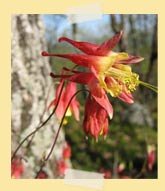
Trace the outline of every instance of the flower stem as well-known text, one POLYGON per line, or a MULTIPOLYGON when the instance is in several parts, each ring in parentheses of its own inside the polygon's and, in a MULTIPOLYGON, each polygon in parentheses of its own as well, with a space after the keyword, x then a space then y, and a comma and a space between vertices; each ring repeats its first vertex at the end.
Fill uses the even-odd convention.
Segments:
POLYGON ((39 174, 42 170, 46 163, 49 159, 52 153, 57 141, 60 131, 62 127, 65 116, 68 109, 71 103, 71 102, 75 96, 81 92, 85 91, 88 92, 90 91, 85 89, 81 89, 83 90, 78 90, 70 99, 65 110, 64 114, 62 118, 58 129, 54 139, 53 143, 49 152, 47 156, 45 157, 40 166, 40 168, 35 177, 36 178, 37 178, 39 174))
POLYGON ((23 139, 15 150, 11 158, 11 160, 12 162, 15 157, 17 153, 25 141, 28 140, 29 136, 30 137, 40 130, 51 118, 54 114, 57 108, 61 97, 62 91, 64 87, 65 82, 63 82, 60 92, 59 96, 57 100, 57 103, 51 114, 49 116, 42 124, 29 134, 23 139))
POLYGON ((158 93, 158 88, 157 87, 145 82, 141 81, 139 81, 139 85, 140 84, 148 88, 149 89, 150 89, 155 92, 158 93))

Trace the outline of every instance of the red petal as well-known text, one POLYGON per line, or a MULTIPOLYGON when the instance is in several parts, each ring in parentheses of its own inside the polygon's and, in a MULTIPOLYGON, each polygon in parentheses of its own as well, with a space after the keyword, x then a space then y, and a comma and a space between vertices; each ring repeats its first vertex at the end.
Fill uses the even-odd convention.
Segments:
POLYGON ((130 104, 134 103, 134 102, 132 94, 124 92, 123 91, 120 95, 119 97, 118 95, 118 98, 125 102, 130 104))
MULTIPOLYGON (((60 99, 57 107, 56 112, 55 112, 58 119, 61 119, 64 113, 66 106, 65 102, 64 101, 65 89, 65 87, 62 91, 60 99)), ((59 97, 61 90, 61 89, 63 85, 64 82, 63 78, 58 86, 57 86, 55 94, 55 98, 54 99, 50 104, 48 108, 52 107, 50 106, 55 106, 59 97)))
POLYGON ((95 78, 95 75, 94 77, 93 73, 79 72, 80 73, 76 73, 67 79, 69 79, 71 81, 83 84, 87 84, 95 78))
POLYGON ((108 133, 108 116, 107 112, 94 98, 89 95, 86 101, 85 108, 85 117, 83 122, 83 126, 86 133, 87 134, 89 134, 97 139, 101 132, 104 136, 105 135, 108 133))
POLYGON ((110 102, 109 101, 109 100, 106 94, 105 94, 101 97, 97 97, 93 95, 92 94, 93 97, 96 101, 98 103, 106 110, 111 120, 113 117, 113 108, 110 102))
POLYGON ((84 54, 49 54, 49 56, 55 56, 64 58, 68 59, 73 62, 77 64, 78 65, 90 68, 93 67, 91 66, 95 67, 96 71, 99 67, 99 63, 98 61, 103 58, 99 56, 86 55, 84 54))
POLYGON ((72 113, 73 113, 76 120, 79 121, 80 120, 79 113, 79 102, 78 101, 74 99, 74 101, 73 99, 70 106, 72 113))
POLYGON ((98 49, 97 50, 97 55, 104 56, 108 54, 116 45, 120 40, 123 34, 123 33, 121 30, 120 32, 110 39, 111 40, 106 41, 100 45, 98 49))
MULTIPOLYGON (((66 100, 66 102, 70 102, 69 101, 71 98, 76 92, 77 91, 76 84, 72 82, 69 82, 67 86, 66 85, 65 96, 64 100, 66 100)), ((70 108, 74 115, 76 120, 79 121, 79 102, 77 101, 75 97, 74 97, 70 105, 70 108)))
POLYGON ((65 91, 64 100, 68 100, 69 101, 72 96, 76 93, 76 84, 73 82, 68 82, 68 84, 66 86, 65 91))
MULTIPOLYGON (((48 107, 49 110, 51 108, 49 107, 55 106, 57 102, 57 99, 61 91, 62 86, 63 86, 64 81, 65 80, 61 79, 60 83, 57 87, 56 91, 55 92, 55 97, 53 101, 52 100, 48 107)), ((62 90, 61 97, 59 102, 61 102, 63 95, 64 90, 62 90)))
POLYGON ((118 61, 118 63, 127 64, 133 64, 138 63, 144 60, 145 59, 139 56, 132 56, 130 55, 128 59, 118 61))
MULTIPOLYGON (((62 86, 63 88, 64 81, 65 80, 61 79, 60 83, 57 87, 56 94, 56 99, 58 97, 61 91, 62 86)), ((63 93, 63 90, 62 91, 63 93)))
POLYGON ((99 46, 98 45, 86 42, 81 42, 75 41, 65 37, 61 37, 59 40, 59 42, 65 41, 71 44, 75 47, 87 54, 92 55, 97 55, 97 52, 96 51, 99 46))
POLYGON ((86 85, 90 83, 88 82, 95 80, 93 79, 97 79, 96 78, 93 73, 87 72, 72 71, 75 73, 71 75, 56 75, 52 73, 51 74, 52 77, 55 78, 59 78, 66 79, 70 81, 86 85))
POLYGON ((92 79, 94 80, 91 80, 88 84, 89 87, 92 95, 98 97, 103 97, 105 93, 104 89, 101 87, 100 86, 97 79, 95 78, 92 79))
POLYGON ((63 116, 66 108, 66 105, 63 99, 61 98, 55 113, 56 113, 56 115, 58 119, 62 119, 63 116))
POLYGON ((110 39, 111 40, 106 41, 99 46, 95 44, 86 42, 81 42, 75 41, 65 37, 61 37, 59 40, 59 42, 65 41, 71 44, 75 47, 87 54, 92 55, 102 56, 106 55, 114 48, 121 38, 123 34, 122 30, 121 32, 120 32, 110 39))

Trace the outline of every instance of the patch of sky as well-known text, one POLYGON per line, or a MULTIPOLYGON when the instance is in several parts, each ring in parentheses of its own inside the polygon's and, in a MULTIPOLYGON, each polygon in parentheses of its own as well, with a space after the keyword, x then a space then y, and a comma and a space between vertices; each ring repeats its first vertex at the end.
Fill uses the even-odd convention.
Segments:
MULTIPOLYGON (((110 23, 109 19, 109 15, 102 15, 102 18, 97 20, 87 21, 86 21, 82 23, 77 23, 77 31, 79 39, 79 40, 83 40, 86 38, 87 41, 90 38, 94 39, 99 38, 105 35, 110 32, 110 26, 109 28, 110 23), (87 34, 86 36, 85 38, 85 34, 87 34)), ((46 14, 42 16, 46 29, 46 38, 49 39, 52 34, 53 30, 55 35, 54 35, 56 40, 60 37, 64 35, 70 37, 71 39, 72 35, 72 25, 69 23, 66 15, 54 15, 46 14)))

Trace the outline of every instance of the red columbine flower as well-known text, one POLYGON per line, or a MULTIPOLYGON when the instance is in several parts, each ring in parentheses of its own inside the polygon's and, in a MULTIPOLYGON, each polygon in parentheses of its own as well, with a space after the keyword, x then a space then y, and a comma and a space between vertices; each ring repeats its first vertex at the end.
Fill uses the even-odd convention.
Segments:
POLYGON ((11 174, 12 178, 15 178, 16 179, 21 177, 24 171, 24 168, 21 158, 17 157, 12 161, 11 166, 11 174))
MULTIPOLYGON (((56 110, 56 115, 60 120, 63 116, 65 111, 71 97, 75 94, 77 90, 76 89, 76 84, 73 82, 68 82, 68 83, 63 89, 58 106, 56 110)), ((76 99, 75 97, 74 97, 67 111, 66 116, 71 116, 69 115, 73 114, 76 120, 79 120, 79 103, 76 99)), ((55 99, 51 102, 49 107, 56 105, 60 92, 61 89, 63 85, 64 81, 62 80, 61 79, 60 83, 57 88, 55 94, 55 99)))
POLYGON ((106 136, 108 132, 108 115, 106 110, 99 104, 96 101, 91 95, 89 95, 86 102, 85 109, 85 115, 83 123, 83 127, 85 132, 87 135, 91 135, 93 137, 97 140, 99 135, 101 135, 106 136))
POLYGON ((64 159, 69 159, 71 156, 71 148, 69 144, 67 143, 63 149, 63 153, 62 154, 64 159))
POLYGON ((52 77, 59 77, 62 79, 66 79, 72 82, 81 83, 88 86, 90 93, 86 104, 84 124, 84 129, 86 133, 98 138, 100 134, 107 135, 107 116, 108 114, 111 120, 113 116, 113 109, 107 97, 106 92, 112 96, 117 97, 123 101, 129 103, 133 103, 133 98, 132 93, 140 83, 151 89, 157 91, 155 87, 139 80, 138 74, 132 72, 131 67, 127 64, 132 64, 137 63, 143 60, 143 58, 136 56, 131 56, 124 52, 119 53, 117 52, 113 52, 112 50, 119 41, 122 35, 122 32, 120 32, 111 39, 99 45, 94 44, 86 42, 80 42, 69 39, 65 37, 60 38, 59 41, 65 41, 71 44, 85 53, 86 54, 51 54, 46 52, 42 52, 42 56, 55 56, 65 58, 70 60, 76 64, 87 68, 87 72, 82 72, 66 69, 72 74, 58 75, 51 74, 52 77), (99 118, 95 117, 96 113, 99 114, 103 114, 104 121, 99 118), (90 104, 97 106, 94 109, 89 107, 90 104))
POLYGON ((86 67, 91 70, 98 80, 100 88, 102 88, 112 96, 114 97, 118 97, 123 100, 129 103, 133 103, 133 98, 131 94, 141 82, 139 78, 138 74, 132 72, 131 67, 127 65, 139 62, 143 60, 143 58, 136 56, 131 56, 124 52, 120 53, 113 52, 112 50, 119 41, 122 35, 122 31, 116 35, 111 39, 99 45, 83 42, 74 41, 65 37, 60 38, 59 41, 66 41, 70 43, 74 46, 82 51, 87 54, 51 54, 44 52, 41 54, 44 56, 53 56, 62 57, 70 60, 78 65, 86 67))
POLYGON ((56 166, 57 174, 60 176, 64 176, 65 174, 65 172, 68 167, 68 166, 65 161, 66 160, 61 159, 57 162, 56 166))
POLYGON ((105 92, 103 88, 100 87, 97 78, 93 75, 95 74, 87 72, 71 71, 74 73, 67 75, 59 75, 51 74, 51 76, 55 78, 58 77, 69 80, 70 81, 83 84, 88 86, 90 93, 86 102, 85 111, 85 115, 83 124, 84 130, 87 135, 92 135, 96 140, 100 134, 106 137, 106 136, 108 132, 108 116, 109 116, 111 120, 113 116, 113 109, 105 92))
POLYGON ((62 79, 67 79, 69 81, 78 83, 82 84, 87 85, 91 93, 91 95, 99 105, 103 107, 107 112, 111 120, 113 116, 113 110, 112 105, 111 105, 107 96, 104 89, 101 87, 99 85, 98 79, 95 77, 93 73, 89 72, 85 72, 73 71, 73 73, 68 75, 56 75, 52 73, 51 74, 52 77, 55 78, 60 77, 62 79))

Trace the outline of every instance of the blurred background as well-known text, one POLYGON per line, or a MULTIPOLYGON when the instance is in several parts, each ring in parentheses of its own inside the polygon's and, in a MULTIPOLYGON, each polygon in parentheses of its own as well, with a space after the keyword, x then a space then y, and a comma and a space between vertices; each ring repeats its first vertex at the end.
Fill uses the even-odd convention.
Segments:
MULTIPOLYGON (((102 19, 72 24, 68 20, 67 15, 47 15, 15 15, 12 19, 12 153, 20 141, 23 137, 32 131, 44 117, 50 114, 45 110, 54 97, 55 90, 52 79, 48 76, 50 71, 59 74, 63 66, 72 67, 74 64, 64 59, 56 58, 44 58, 39 54, 44 50, 59 53, 69 53, 77 51, 70 45, 66 43, 58 43, 58 37, 65 36, 80 41, 87 41, 99 44, 108 39, 121 30, 124 30, 124 35, 118 46, 113 50, 127 52, 133 55, 138 55, 145 58, 143 62, 132 66, 134 72, 138 73, 141 80, 157 86, 157 15, 142 14, 134 15, 103 15, 102 19)), ((135 104, 129 105, 115 98, 110 97, 114 110, 114 117, 110 122, 108 135, 106 139, 99 138, 98 142, 92 139, 85 139, 85 135, 82 127, 83 116, 86 94, 79 95, 78 99, 80 103, 81 119, 78 123, 73 117, 68 117, 59 138, 58 143, 55 148, 51 159, 44 169, 42 178, 61 178, 65 168, 71 167, 77 169, 104 173, 104 178, 157 178, 157 94, 140 85, 134 93, 135 104), (62 171, 61 175, 58 171, 62 171)), ((54 117, 48 126, 36 134, 28 148, 28 143, 20 150, 12 170, 14 175, 14 167, 19 166, 20 178, 33 178, 38 168, 41 158, 49 149, 58 126, 58 120, 54 117)))

